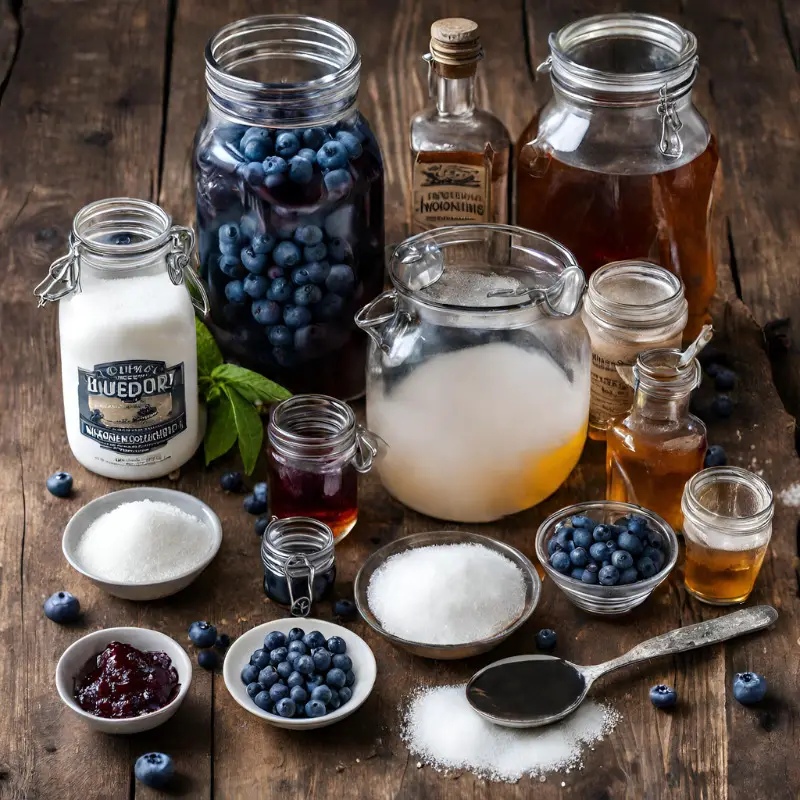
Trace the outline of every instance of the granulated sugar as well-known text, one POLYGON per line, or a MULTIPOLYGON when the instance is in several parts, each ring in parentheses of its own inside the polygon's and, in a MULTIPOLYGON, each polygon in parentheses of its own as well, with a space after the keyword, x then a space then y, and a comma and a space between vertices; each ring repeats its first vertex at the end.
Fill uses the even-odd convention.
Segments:
POLYGON ((560 722, 543 728, 526 730, 501 727, 484 720, 472 708, 466 700, 466 684, 421 689, 412 697, 404 715, 402 736, 412 754, 438 770, 465 770, 494 781, 516 782, 525 775, 536 777, 549 772, 568 770, 582 766, 582 755, 585 749, 611 731, 619 720, 619 714, 609 707, 588 700, 571 716, 560 722))
POLYGON ((199 566, 207 557, 212 547, 211 531, 205 523, 171 504, 158 501, 143 500, 123 504, 103 515, 90 525, 81 538, 76 549, 77 560, 86 571, 99 578, 114 582, 135 583, 148 583, 171 579, 199 566))
POLYGON ((524 609, 526 589, 522 571, 508 558, 482 545, 468 544, 437 545, 412 549, 392 556, 372 575, 367 591, 369 608, 388 632, 404 639, 426 644, 462 644, 485 638, 503 630, 521 615, 524 609))

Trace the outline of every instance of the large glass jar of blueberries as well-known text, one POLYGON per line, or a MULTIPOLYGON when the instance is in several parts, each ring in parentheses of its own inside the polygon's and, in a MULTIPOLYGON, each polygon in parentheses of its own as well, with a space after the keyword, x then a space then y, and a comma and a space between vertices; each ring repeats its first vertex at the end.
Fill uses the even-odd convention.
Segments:
POLYGON ((325 393, 346 400, 363 394, 366 341, 353 324, 354 311, 381 292, 383 277, 383 167, 378 143, 357 107, 360 55, 352 35, 333 23, 307 16, 273 15, 248 18, 224 27, 210 41, 205 51, 208 110, 194 141, 200 268, 210 293, 212 330, 226 357, 273 378, 295 392, 325 393))

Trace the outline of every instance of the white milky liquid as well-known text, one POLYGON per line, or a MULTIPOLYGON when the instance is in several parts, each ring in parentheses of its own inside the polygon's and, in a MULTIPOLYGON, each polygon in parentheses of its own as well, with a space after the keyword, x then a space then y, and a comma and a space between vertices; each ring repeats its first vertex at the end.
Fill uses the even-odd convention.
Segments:
POLYGON ((68 440, 75 458, 89 470, 107 477, 126 480, 145 480, 163 476, 187 462, 199 445, 196 339, 193 308, 186 287, 174 285, 163 267, 130 277, 101 279, 90 269, 83 269, 80 291, 60 300, 59 318, 65 421, 68 440))
POLYGON ((534 505, 553 492, 566 478, 579 458, 585 433, 589 402, 589 370, 579 372, 571 384, 564 372, 544 353, 525 350, 507 343, 494 343, 437 356, 420 366, 385 395, 377 384, 367 392, 367 425, 389 445, 377 468, 386 489, 406 506, 439 519, 469 522, 490 521, 534 505))

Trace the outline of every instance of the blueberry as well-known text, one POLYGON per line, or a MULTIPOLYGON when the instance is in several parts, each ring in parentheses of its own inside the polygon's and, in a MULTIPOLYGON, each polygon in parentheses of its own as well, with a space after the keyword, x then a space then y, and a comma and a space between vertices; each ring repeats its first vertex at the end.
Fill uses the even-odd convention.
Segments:
MULTIPOLYGON (((314 261, 306 265, 306 272, 310 281, 315 284, 324 284, 330 272, 330 265, 325 261, 314 261)), ((322 298, 322 294, 320 291, 320 299, 322 298)))
POLYGON ((339 689, 346 685, 346 673, 340 668, 335 667, 328 671, 325 677, 325 683, 332 688, 339 689))
MULTIPOLYGON (((242 250, 240 254, 240 258, 243 265, 250 272, 259 275, 263 272, 267 264, 267 258, 266 254, 256 253, 251 246, 242 250)), ((258 296, 263 296, 263 294, 258 296)))
POLYGON ((328 243, 328 252, 331 258, 339 262, 344 262, 350 259, 353 256, 352 249, 349 244, 345 239, 338 237, 333 237, 328 243))
MULTIPOLYGON (((331 698, 327 705, 327 708, 329 712, 336 710, 341 706, 342 702, 339 695, 339 690, 331 689, 331 698)), ((348 687, 343 687, 344 690, 348 687)))
POLYGON ((258 682, 252 682, 247 684, 246 691, 249 697, 252 699, 263 690, 261 686, 258 682))
POLYGON ((226 297, 230 302, 241 303, 245 301, 246 297, 242 281, 234 280, 225 285, 225 293, 226 297))
POLYGON ((291 132, 284 132, 277 135, 275 142, 275 150, 276 154, 284 158, 289 158, 297 154, 300 148, 300 143, 297 136, 291 132))
POLYGON ((595 542, 590 548, 589 553, 592 559, 598 561, 602 561, 606 556, 607 551, 606 548, 606 544, 603 542, 595 542))
POLYGON ((352 687, 356 680, 354 671, 351 668, 346 674, 346 680, 345 685, 348 687, 352 687))
POLYGON ((202 668, 206 670, 212 671, 217 668, 219 661, 219 657, 216 651, 212 649, 204 649, 199 652, 197 658, 198 665, 202 668))
POLYGON ((343 598, 336 601, 334 607, 334 612, 335 616, 345 621, 355 619, 357 615, 357 608, 355 604, 351 599, 343 598))
POLYGON ((552 536, 548 542, 548 553, 551 557, 555 552, 560 552, 563 548, 559 545, 555 536, 552 536))
POLYGON ((285 326, 281 325, 269 326, 267 333, 270 344, 277 347, 285 347, 290 345, 293 343, 294 337, 291 331, 285 326))
POLYGON ((303 685, 297 684, 290 688, 290 699, 298 705, 304 705, 309 698, 308 692, 306 690, 303 685))
POLYGON ((640 538, 648 532, 648 522, 644 517, 638 516, 632 516, 628 521, 627 526, 628 532, 640 538))
POLYGON ((282 661, 276 665, 276 670, 277 674, 285 681, 288 679, 291 674, 295 671, 292 664, 287 661, 282 661))
POLYGON ((266 274, 269 279, 273 281, 285 277, 285 272, 284 268, 276 265, 271 265, 268 269, 266 274))
POLYGON ((267 712, 272 712, 274 706, 274 702, 271 697, 269 691, 262 691, 253 698, 255 705, 267 712))
MULTIPOLYGON (((305 634, 302 628, 297 627, 293 627, 287 634, 287 639, 289 643, 297 641, 302 641, 305 634)), ((289 650, 293 649, 290 643, 289 650)))
POLYGON ((281 241, 274 249, 272 255, 275 264, 279 266, 291 268, 296 266, 300 263, 302 256, 300 249, 294 242, 288 241, 281 241))
POLYGON ((710 406, 712 413, 717 417, 721 419, 727 419, 732 415, 734 407, 732 400, 728 395, 720 394, 715 397, 710 406))
POLYGON ((313 658, 309 655, 301 655, 295 662, 295 669, 302 674, 310 675, 314 672, 315 666, 313 658))
POLYGON ((242 147, 242 154, 247 161, 254 162, 262 162, 269 154, 269 148, 263 140, 253 138, 242 147))
POLYGON ((612 565, 608 565, 601 568, 598 573, 598 579, 600 584, 607 586, 612 586, 619 583, 620 573, 616 567, 612 565))
POLYGON ((705 468, 726 466, 727 462, 727 455, 723 447, 716 445, 711 445, 708 449, 704 459, 704 466, 705 468))
POLYGON ((272 152, 272 139, 268 130, 264 128, 254 127, 250 127, 242 134, 240 142, 240 147, 244 148, 249 141, 259 141, 267 148, 269 152, 272 152))
POLYGON ((765 677, 753 672, 748 671, 736 674, 733 681, 733 693, 736 700, 741 703, 747 705, 759 702, 765 697, 767 690, 767 682, 765 677))
POLYGON ((553 554, 550 558, 550 564, 555 570, 564 574, 568 573, 572 567, 570 557, 567 553, 560 551, 553 554))
POLYGON ((638 555, 642 553, 643 549, 642 541, 635 535, 626 531, 620 535, 617 541, 619 548, 627 551, 634 555, 638 555))
POLYGON ((307 266, 301 266, 293 269, 291 276, 292 282, 297 286, 305 285, 311 282, 311 278, 307 266))
POLYGON ((323 144, 317 152, 317 161, 321 168, 325 169, 334 170, 345 166, 348 161, 348 154, 347 149, 344 144, 336 140, 331 140, 323 144))
POLYGON ((352 691, 349 686, 345 686, 338 690, 338 697, 341 704, 348 702, 352 696, 352 691))
POLYGON ((643 553, 643 558, 649 558, 653 563, 657 572, 662 568, 665 558, 664 554, 659 550, 650 546, 645 546, 643 553))
POLYGON ((311 699, 319 701, 327 705, 332 697, 332 692, 330 687, 324 684, 322 684, 314 689, 311 694, 311 699))
MULTIPOLYGON (((286 679, 287 686, 291 689, 297 687, 303 687, 305 684, 305 678, 300 672, 293 670, 286 679)), ((297 654, 295 654, 296 657, 301 657, 297 654)))
POLYGON ((584 568, 589 561, 589 555, 583 547, 577 547, 569 553, 569 555, 571 562, 574 566, 584 568))
POLYGON ((266 278, 258 275, 249 274, 244 280, 243 285, 244 292, 254 299, 260 299, 266 294, 269 284, 266 278))
POLYGON ((570 575, 573 579, 577 580, 581 580, 583 575, 584 567, 576 567, 571 570, 570 575))
POLYGON ((313 674, 308 676, 306 680, 306 690, 310 693, 318 686, 324 684, 324 676, 321 674, 313 674))
MULTIPOLYGON (((270 663, 277 668, 280 663, 285 662, 288 654, 288 648, 281 646, 270 650, 270 663)), ((288 671, 287 675, 283 675, 280 677, 288 677, 288 671)))
POLYGON ((72 490, 73 482, 72 476, 69 473, 61 471, 49 476, 46 482, 46 486, 48 490, 54 497, 65 498, 69 496, 72 490))
POLYGON ((157 789, 163 789, 171 783, 175 774, 174 762, 170 756, 160 752, 149 752, 138 757, 135 763, 134 772, 136 780, 149 787, 157 789))
POLYGON ((611 554, 611 564, 619 570, 625 570, 633 566, 633 556, 627 551, 620 549, 611 554))
POLYGON ((302 640, 305 635, 302 631, 302 629, 297 628, 290 630, 290 635, 293 631, 300 632, 300 638, 291 638, 287 650, 298 652, 301 654, 307 654, 309 650, 304 641, 302 640))
POLYGON ((289 690, 287 686, 282 683, 276 682, 269 689, 270 698, 276 703, 282 699, 289 696, 289 690))
POLYGON ((220 485, 223 490, 227 492, 237 493, 243 490, 243 478, 241 473, 232 471, 223 473, 220 479, 220 485))
MULTIPOLYGON (((280 648, 287 646, 287 636, 279 630, 269 631, 264 640, 264 649, 271 651, 280 648)), ((260 489, 258 493, 254 492, 254 493, 259 499, 266 500, 266 494, 262 495, 260 489)))
POLYGON ((715 388, 719 391, 728 391, 734 388, 736 381, 735 373, 731 370, 720 366, 716 371, 714 377, 714 382, 715 388))
POLYGON ((314 630, 304 636, 303 641, 307 647, 311 650, 315 648, 326 646, 326 640, 323 634, 319 630, 314 630))
POLYGON ((301 157, 308 161, 313 165, 316 161, 316 150, 309 148, 302 148, 298 151, 297 156, 301 157))
POLYGON ((258 681, 265 689, 268 689, 280 681, 280 677, 277 672, 274 666, 268 665, 259 672, 258 681))
POLYGON ((321 701, 312 699, 306 703, 305 708, 306 715, 310 718, 315 718, 323 716, 326 714, 326 707, 321 701))
POLYGON ((283 312, 283 320, 287 327, 292 328, 300 328, 310 324, 312 317, 311 311, 305 306, 285 305, 283 312))
POLYGON ((134 238, 135 234, 124 232, 121 233, 113 234, 110 239, 110 244, 118 246, 126 246, 134 243, 134 238))
POLYGON ((241 672, 241 678, 243 683, 248 686, 253 683, 257 683, 260 671, 258 667, 251 664, 246 665, 241 672))
POLYGON ((315 307, 314 312, 317 318, 326 321, 332 321, 337 319, 341 316, 345 306, 345 302, 343 298, 336 294, 331 293, 324 296, 318 305, 315 307))
POLYGON ((217 631, 215 627, 206 621, 196 621, 189 626, 188 633, 190 641, 198 648, 208 648, 213 646, 217 637, 217 631))
POLYGON ((229 647, 231 643, 231 639, 229 635, 223 633, 218 635, 216 640, 214 646, 217 650, 221 652, 225 652, 229 647))
POLYGON ((637 560, 636 567, 640 575, 644 578, 649 578, 656 574, 657 570, 656 566, 652 559, 646 556, 645 556, 637 560))
POLYGON ((312 655, 316 671, 325 672, 331 667, 332 659, 331 653, 322 648, 317 648, 312 655))
POLYGON ((244 269, 240 262, 238 255, 232 256, 222 255, 219 260, 219 267, 221 272, 227 276, 233 278, 241 278, 244 272, 244 269))
POLYGON ((573 540, 573 536, 574 530, 570 527, 566 526, 558 529, 556 536, 556 540, 562 549, 566 549, 569 542, 573 540))
POLYGON ((355 277, 352 268, 345 264, 337 264, 332 266, 325 283, 328 290, 338 295, 347 296, 352 293, 355 285, 355 277))
POLYGON ((592 566, 597 566, 595 565, 587 565, 587 568, 584 569, 581 579, 583 583, 590 584, 598 584, 598 574, 597 570, 590 570, 589 567, 592 566))
POLYGON ((264 160, 263 164, 265 171, 265 185, 272 187, 282 184, 288 170, 288 165, 286 161, 279 156, 272 156, 264 160))
POLYGON ((279 303, 286 303, 292 296, 294 289, 291 283, 286 278, 280 277, 272 281, 267 293, 267 298, 272 301, 279 303))
POLYGON ((303 245, 316 245, 321 243, 323 239, 323 232, 317 225, 300 225, 294 232, 293 237, 296 243, 303 245))
POLYGON ((647 538, 647 542, 649 546, 653 548, 658 550, 662 550, 664 546, 664 540, 662 536, 659 532, 652 530, 648 532, 647 538))
POLYGON ((599 524, 587 516, 583 515, 576 515, 571 518, 572 527, 583 528, 593 531, 597 526, 599 524))
POLYGON ((317 285, 311 284, 307 284, 297 288, 294 293, 292 298, 295 305, 300 306, 308 306, 319 302, 322 298, 322 291, 317 285))
POLYGON ((592 535, 595 542, 608 542, 615 534, 610 526, 602 524, 595 527, 592 535))
POLYGON ((270 520, 267 516, 256 518, 254 529, 256 536, 263 537, 263 536, 270 524, 270 520))
POLYGON ((257 322, 264 325, 273 325, 278 323, 281 318, 281 306, 273 300, 261 299, 253 302, 251 309, 252 315, 257 322))
POLYGON ((311 263, 321 261, 327 256, 328 250, 327 245, 322 242, 316 244, 303 246, 303 254, 304 258, 307 263, 311 263))
POLYGON ((218 233, 218 238, 221 247, 226 244, 237 245, 241 242, 240 228, 235 224, 229 223, 221 226, 218 233))
POLYGON ((293 182, 302 185, 310 183, 313 177, 314 172, 312 162, 298 155, 291 158, 289 162, 289 179, 293 182))
POLYGON ((334 667, 340 669, 345 673, 353 668, 352 661, 349 655, 339 653, 333 655, 332 662, 334 667))
POLYGON ((555 648, 557 640, 557 635, 555 631, 551 629, 540 629, 536 635, 536 645, 539 650, 547 651, 551 651, 555 648))
POLYGON ((581 548, 588 549, 591 545, 593 543, 592 532, 584 528, 575 528, 573 535, 573 540, 576 546, 581 548))
POLYGON ((291 697, 287 697, 279 700, 275 705, 275 710, 279 716, 290 718, 294 716, 296 711, 296 703, 291 697))
POLYGON ((659 684, 652 687, 649 692, 650 702, 657 708, 663 709, 671 707, 675 705, 677 701, 677 694, 675 690, 663 684, 659 684))
POLYGON ((241 175, 246 182, 252 186, 256 187, 264 184, 265 174, 265 169, 263 164, 258 159, 246 164, 241 167, 241 175))
POLYGON ((266 649, 257 649, 252 655, 249 662, 260 670, 266 668, 270 663, 269 653, 270 651, 266 649))
POLYGON ((327 189, 330 193, 344 195, 352 187, 353 181, 351 175, 346 169, 336 169, 327 173, 324 178, 324 182, 327 189))
POLYGON ((314 150, 318 150, 326 140, 328 138, 325 130, 319 127, 315 127, 305 129, 302 134, 302 141, 305 146, 314 150))
POLYGON ((80 616, 80 604, 77 598, 70 593, 65 591, 59 591, 46 599, 43 605, 44 612, 48 619, 59 624, 64 624, 73 622, 80 616))
POLYGON ((248 513, 257 516, 266 513, 267 509, 267 503, 257 499, 253 494, 245 496, 243 503, 244 510, 248 513))
POLYGON ((634 583, 638 581, 639 577, 638 571, 635 567, 631 567, 623 570, 620 574, 620 578, 619 582, 621 585, 634 583))
POLYGON ((346 643, 342 637, 336 636, 332 636, 327 640, 326 647, 329 652, 334 655, 340 655, 345 653, 347 649, 346 643))
POLYGON ((358 138, 348 131, 340 131, 336 133, 335 139, 345 146, 350 159, 357 159, 362 153, 363 149, 361 143, 358 138))

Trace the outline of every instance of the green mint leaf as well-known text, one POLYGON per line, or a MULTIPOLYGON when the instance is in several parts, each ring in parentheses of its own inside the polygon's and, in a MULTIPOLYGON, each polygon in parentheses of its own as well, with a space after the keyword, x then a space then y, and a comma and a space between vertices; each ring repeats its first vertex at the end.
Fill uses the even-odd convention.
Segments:
POLYGON ((223 363, 223 358, 219 348, 209 330, 202 322, 199 318, 195 317, 195 321, 197 345, 198 375, 201 377, 209 377, 214 369, 223 363))
POLYGON ((204 439, 205 462, 207 467, 214 460, 229 451, 236 441, 237 437, 237 427, 235 422, 233 405, 227 396, 221 395, 216 403, 208 406, 208 422, 204 439))
POLYGON ((263 425, 261 419, 252 404, 245 399, 235 388, 226 384, 222 388, 232 407, 238 439, 239 448, 246 474, 252 474, 260 452, 263 439, 263 425))
POLYGON ((252 404, 263 403, 267 404, 284 400, 291 397, 291 393, 279 385, 255 372, 232 364, 222 364, 213 368, 212 379, 233 386, 239 394, 252 404))

